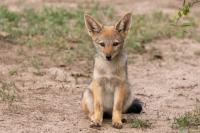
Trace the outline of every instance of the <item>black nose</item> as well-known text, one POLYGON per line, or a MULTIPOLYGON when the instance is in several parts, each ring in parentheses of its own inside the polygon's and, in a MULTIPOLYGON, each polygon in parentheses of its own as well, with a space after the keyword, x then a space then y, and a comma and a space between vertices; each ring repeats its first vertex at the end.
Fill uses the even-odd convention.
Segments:
POLYGON ((109 61, 111 61, 111 55, 106 55, 106 59, 109 61))

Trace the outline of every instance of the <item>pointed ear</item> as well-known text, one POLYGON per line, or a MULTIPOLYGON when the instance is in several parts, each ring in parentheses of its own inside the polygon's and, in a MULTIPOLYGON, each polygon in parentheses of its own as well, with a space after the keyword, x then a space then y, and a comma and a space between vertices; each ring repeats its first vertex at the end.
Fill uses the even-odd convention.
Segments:
POLYGON ((131 13, 126 13, 128 14, 124 15, 124 17, 120 19, 120 20, 115 26, 116 30, 119 32, 123 33, 125 36, 129 30, 131 26, 132 19, 131 15, 132 17, 131 13))
POLYGON ((84 15, 85 24, 89 34, 91 36, 97 33, 100 33, 102 29, 103 26, 93 18, 92 17, 88 15, 84 15))

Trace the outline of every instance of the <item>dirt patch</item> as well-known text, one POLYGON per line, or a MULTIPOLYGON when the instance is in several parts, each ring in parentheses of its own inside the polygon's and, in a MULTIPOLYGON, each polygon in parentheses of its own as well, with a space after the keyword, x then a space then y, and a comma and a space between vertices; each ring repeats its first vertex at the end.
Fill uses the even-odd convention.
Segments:
MULTIPOLYGON (((89 75, 91 74, 80 67, 60 67, 52 62, 40 67, 39 72, 42 74, 37 74, 37 70, 34 66, 28 65, 29 58, 23 55, 19 56, 17 50, 22 48, 21 46, 2 43, 0 55, 1 62, 0 67, 1 83, 6 82, 13 82, 16 86, 17 99, 11 104, 4 101, 0 101, 0 126, 1 132, 77 132, 116 132, 120 131, 112 128, 110 119, 105 121, 100 131, 89 128, 89 121, 81 110, 80 105, 81 96, 84 89, 86 89, 91 79, 89 77, 80 75, 89 75), (10 70, 16 69, 16 74, 10 76, 10 70)), ((140 115, 125 115, 123 116, 129 120, 134 119, 134 117, 144 118, 150 120, 152 123, 152 128, 144 130, 131 128, 131 124, 129 123, 124 124, 124 128, 119 132, 158 132, 177 132, 177 130, 172 129, 171 126, 173 118, 187 111, 194 109, 199 104, 200 91, 199 87, 200 83, 200 69, 199 71, 200 61, 199 55, 195 55, 195 51, 200 50, 200 44, 194 41, 185 39, 184 40, 169 39, 171 40, 160 40, 147 45, 147 53, 141 55, 135 54, 129 54, 129 79, 132 84, 132 89, 136 97, 140 99, 145 103, 144 112, 140 115), (151 49, 155 49, 162 54, 162 59, 151 59, 151 49)), ((50 60, 48 56, 44 54, 41 62, 45 62, 45 60, 50 60)), ((28 48, 24 48, 25 52, 30 56, 32 51, 28 48)), ((34 57, 43 51, 40 48, 34 53, 34 57)))

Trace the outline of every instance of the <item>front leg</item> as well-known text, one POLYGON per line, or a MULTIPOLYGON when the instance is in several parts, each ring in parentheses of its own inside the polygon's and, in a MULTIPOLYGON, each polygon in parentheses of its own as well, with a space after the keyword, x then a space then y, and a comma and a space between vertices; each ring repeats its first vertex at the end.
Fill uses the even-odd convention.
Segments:
POLYGON ((122 118, 122 111, 125 95, 125 85, 123 83, 118 87, 120 88, 116 88, 114 95, 114 100, 113 111, 112 124, 114 128, 118 128, 118 129, 122 128, 122 120, 121 122, 122 118))
POLYGON ((97 81, 93 81, 92 84, 92 88, 94 103, 94 111, 92 115, 91 116, 91 122, 92 122, 90 126, 93 127, 100 127, 102 124, 103 116, 103 112, 102 97, 102 88, 98 83, 97 81))

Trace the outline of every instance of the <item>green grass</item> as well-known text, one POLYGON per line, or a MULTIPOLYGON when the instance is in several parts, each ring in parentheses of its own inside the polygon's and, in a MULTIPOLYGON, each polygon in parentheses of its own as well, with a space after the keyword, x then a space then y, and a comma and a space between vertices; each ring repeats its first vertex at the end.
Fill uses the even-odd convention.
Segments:
POLYGON ((13 82, 2 82, 0 85, 1 85, 0 88, 0 100, 5 101, 11 103, 17 99, 17 89, 16 91, 17 88, 13 82))
POLYGON ((38 70, 40 69, 43 64, 42 60, 39 58, 35 56, 33 56, 29 59, 30 61, 30 65, 34 68, 38 70))
POLYGON ((188 128, 192 128, 200 126, 200 107, 190 112, 188 112, 178 117, 174 118, 174 121, 172 125, 172 128, 182 128, 180 129, 188 128))
POLYGON ((41 72, 41 67, 43 66, 43 62, 42 59, 37 56, 33 56, 29 58, 29 65, 33 67, 34 69, 35 67, 35 71, 32 73, 39 76, 41 76, 44 74, 41 72))
POLYGON ((191 24, 191 26, 189 27, 184 27, 176 26, 176 27, 172 25, 173 21, 171 19, 169 15, 164 14, 161 12, 154 12, 154 13, 147 15, 137 15, 133 16, 133 22, 131 30, 129 34, 129 39, 128 37, 127 43, 128 47, 133 48, 139 51, 143 52, 141 48, 143 48, 142 46, 147 43, 152 42, 153 40, 166 38, 177 37, 177 38, 194 37, 194 39, 198 39, 195 37, 194 36, 195 31, 196 33, 195 27, 196 29, 196 25, 193 19, 191 18, 187 18, 187 22, 188 20, 191 24))
POLYGON ((131 124, 133 128, 150 128, 152 124, 148 121, 150 120, 145 120, 136 118, 132 120, 131 124))
POLYGON ((13 69, 9 71, 9 75, 12 76, 17 75, 17 69, 13 69))
MULTIPOLYGON (((38 45, 46 45, 55 46, 58 50, 63 51, 70 54, 63 55, 66 63, 70 62, 74 60, 79 57, 90 58, 94 53, 93 47, 90 39, 85 29, 83 16, 85 11, 83 7, 80 6, 78 9, 70 10, 59 8, 51 8, 45 7, 41 10, 38 11, 34 10, 27 10, 21 13, 17 13, 9 11, 6 7, 0 6, 0 31, 6 32, 10 35, 4 39, 15 44, 20 44, 27 45, 31 47, 38 45), (73 49, 69 48, 73 45, 73 49)), ((175 37, 182 38, 187 37, 191 38, 198 39, 200 35, 195 29, 197 25, 192 18, 186 18, 186 20, 191 22, 191 27, 176 27, 171 25, 171 17, 161 12, 155 12, 155 13, 144 15, 134 15, 132 27, 127 40, 127 49, 143 52, 146 44, 156 39, 175 37)), ((103 23, 112 24, 116 22, 122 16, 118 16, 115 10, 111 7, 106 6, 102 6, 98 3, 97 3, 87 9, 87 13, 93 16, 98 20, 102 20, 103 23)))

